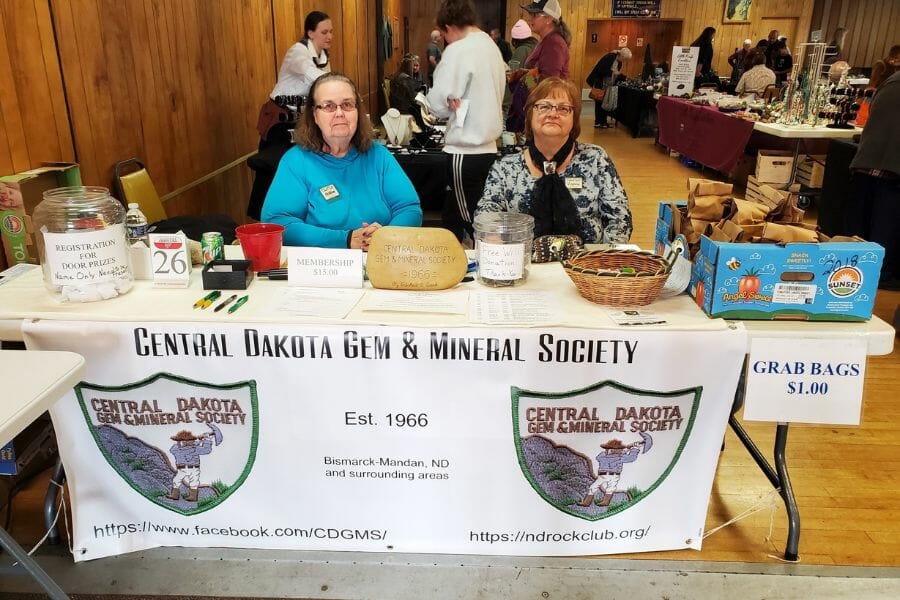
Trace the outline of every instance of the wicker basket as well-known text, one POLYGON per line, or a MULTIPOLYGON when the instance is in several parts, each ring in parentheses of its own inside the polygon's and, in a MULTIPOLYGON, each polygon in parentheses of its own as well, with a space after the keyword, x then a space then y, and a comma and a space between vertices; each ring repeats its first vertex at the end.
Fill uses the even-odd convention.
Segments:
POLYGON ((671 265, 660 256, 642 251, 626 250, 601 250, 599 251, 581 251, 562 263, 564 269, 582 296, 591 302, 612 306, 641 306, 652 303, 659 295, 671 270, 671 265), (623 273, 619 270, 628 267, 632 268, 635 272, 623 273))

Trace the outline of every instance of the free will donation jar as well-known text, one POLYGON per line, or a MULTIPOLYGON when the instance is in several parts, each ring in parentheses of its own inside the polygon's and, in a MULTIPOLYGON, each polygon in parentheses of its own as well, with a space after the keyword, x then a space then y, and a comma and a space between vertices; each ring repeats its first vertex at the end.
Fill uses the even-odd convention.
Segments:
POLYGON ((478 214, 474 220, 475 238, 475 246, 477 257, 477 280, 484 285, 495 287, 512 286, 520 284, 526 280, 531 260, 534 220, 531 215, 517 213, 492 212, 478 214))
POLYGON ((109 195, 109 191, 102 187, 74 186, 47 190, 43 195, 43 200, 34 210, 33 220, 45 286, 55 298, 63 302, 88 302, 111 298, 125 293, 132 287, 133 281, 125 228, 125 210, 121 203, 109 195))

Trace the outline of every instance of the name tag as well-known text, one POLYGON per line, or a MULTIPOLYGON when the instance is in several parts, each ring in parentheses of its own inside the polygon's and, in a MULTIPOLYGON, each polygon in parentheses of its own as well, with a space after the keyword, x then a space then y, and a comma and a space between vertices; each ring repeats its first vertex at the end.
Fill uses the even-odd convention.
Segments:
POLYGON ((363 262, 362 249, 329 249, 305 247, 288 247, 287 251, 288 265, 288 284, 292 286, 330 288, 361 288, 363 284, 363 262))
POLYGON ((336 199, 340 196, 339 192, 333 184, 331 184, 321 188, 319 190, 323 198, 327 201, 332 201, 336 199))
POLYGON ((565 185, 567 189, 574 190, 578 190, 582 189, 583 185, 583 181, 581 177, 565 177, 565 185))

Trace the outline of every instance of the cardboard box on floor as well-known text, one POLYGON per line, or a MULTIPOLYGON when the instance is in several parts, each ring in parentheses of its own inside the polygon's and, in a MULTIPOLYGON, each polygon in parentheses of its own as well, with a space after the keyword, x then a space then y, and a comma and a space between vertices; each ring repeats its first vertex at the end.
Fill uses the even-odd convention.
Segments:
MULTIPOLYGON (((730 319, 762 320, 865 321, 871 317, 885 249, 875 243, 837 238, 817 243, 740 243, 717 241, 703 235, 700 239, 700 249, 693 261, 690 290, 698 304, 709 316, 730 319)), ((656 249, 659 254, 677 236, 678 219, 673 212, 673 202, 660 202, 656 231, 656 249)), ((686 203, 675 203, 675 211, 686 210, 686 203)), ((819 233, 821 239, 828 240, 827 236, 819 233)))
POLYGON ((77 163, 60 162, 58 163, 43 163, 41 167, 13 175, 0 176, 0 231, 6 262, 10 265, 26 262, 37 263, 38 259, 31 219, 34 209, 42 200, 44 191, 55 188, 81 185, 80 170, 77 163))

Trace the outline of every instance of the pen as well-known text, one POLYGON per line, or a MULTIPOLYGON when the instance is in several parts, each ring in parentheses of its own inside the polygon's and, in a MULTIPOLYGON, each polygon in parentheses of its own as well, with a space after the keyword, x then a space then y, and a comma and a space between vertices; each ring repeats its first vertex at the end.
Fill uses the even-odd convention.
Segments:
POLYGON ((244 304, 248 301, 250 295, 245 295, 240 298, 228 309, 228 314, 233 313, 237 310, 244 304))
POLYGON ((278 269, 273 269, 265 271, 261 271, 256 274, 259 276, 266 277, 270 280, 287 280, 288 277, 286 268, 280 268, 278 269))
POLYGON ((226 306, 237 298, 237 294, 233 294, 215 307, 213 312, 217 312, 221 310, 226 307, 226 306))
POLYGON ((216 291, 211 292, 204 297, 195 302, 193 306, 194 309, 199 308, 204 309, 211 305, 213 301, 214 301, 221 295, 221 291, 216 290, 216 291))

